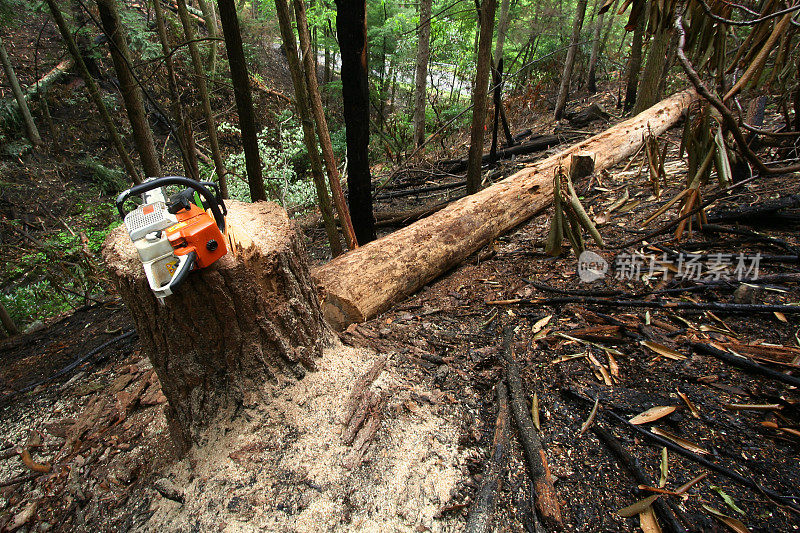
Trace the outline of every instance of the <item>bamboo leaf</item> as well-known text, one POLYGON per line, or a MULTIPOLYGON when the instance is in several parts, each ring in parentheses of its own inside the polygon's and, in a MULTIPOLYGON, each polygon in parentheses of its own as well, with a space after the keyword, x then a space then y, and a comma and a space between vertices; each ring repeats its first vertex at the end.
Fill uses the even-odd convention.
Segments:
POLYGON ((701 455, 710 455, 710 452, 699 446, 670 432, 657 427, 650 428, 650 431, 659 436, 663 437, 688 450, 701 455))
POLYGON ((647 509, 651 507, 654 502, 659 498, 659 495, 652 495, 644 499, 638 501, 624 508, 617 511, 618 516, 629 518, 637 515, 643 512, 647 509))
POLYGON ((735 502, 732 497, 723 491, 722 488, 716 485, 713 485, 709 487, 719 494, 719 495, 728 506, 729 507, 740 514, 740 515, 745 516, 746 514, 735 502))
POLYGON ((677 360, 683 360, 687 359, 687 356, 658 343, 651 341, 643 340, 645 341, 640 341, 640 344, 646 347, 659 355, 670 359, 677 360))
POLYGON ((665 417, 677 410, 675 406, 656 406, 645 411, 635 416, 628 421, 632 424, 639 425, 649 423, 665 417))
POLYGON ((658 522, 652 506, 641 513, 639 513, 640 527, 644 533, 663 533, 658 522))
POLYGON ((711 507, 703 503, 703 508, 723 523, 734 532, 739 533, 750 533, 750 530, 740 521, 734 518, 730 517, 711 507))
POLYGON ((660 467, 660 472, 659 487, 663 489, 666 485, 668 474, 668 451, 666 447, 662 448, 660 467))
POLYGON ((539 407, 538 396, 536 392, 534 392, 532 400, 531 410, 532 418, 533 423, 538 432, 540 429, 540 414, 539 407))

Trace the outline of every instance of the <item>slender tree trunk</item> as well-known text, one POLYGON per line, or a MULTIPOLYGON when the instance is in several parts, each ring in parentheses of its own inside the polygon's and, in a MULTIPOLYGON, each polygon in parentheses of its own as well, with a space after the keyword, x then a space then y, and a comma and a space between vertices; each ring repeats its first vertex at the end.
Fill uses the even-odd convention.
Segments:
POLYGON ((306 83, 304 79, 291 22, 291 17, 287 0, 275 0, 276 10, 285 51, 295 92, 295 103, 301 122, 305 144, 308 152, 311 165, 311 174, 315 187, 320 211, 328 238, 333 257, 343 253, 322 169, 313 120, 309 107, 309 99, 306 83))
POLYGON ((591 53, 589 64, 587 86, 589 92, 593 94, 597 93, 596 76, 596 71, 600 48, 601 42, 601 32, 603 25, 604 13, 601 13, 596 16, 594 27, 594 32, 591 53))
POLYGON ((217 54, 217 39, 219 35, 214 7, 213 3, 209 3, 209 0, 199 0, 199 5, 205 20, 205 24, 209 38, 212 39, 209 44, 208 68, 212 75, 216 74, 217 54))
POLYGON ((199 94, 206 123, 206 128, 213 160, 220 186, 222 196, 228 199, 227 173, 219 145, 215 118, 210 103, 203 66, 198 47, 195 38, 194 27, 184 0, 176 0, 178 12, 190 53, 194 74, 194 83, 199 94))
POLYGON ((8 336, 13 336, 19 334, 19 330, 0 300, 0 321, 8 334, 8 336))
POLYGON ((231 74, 245 157, 247 176, 252 201, 267 200, 262 173, 260 156, 258 148, 257 131, 255 120, 249 79, 244 54, 236 8, 234 0, 218 0, 221 22, 231 74))
POLYGON ((337 33, 341 54, 341 73, 344 115, 347 139, 349 204, 351 216, 359 245, 362 245, 376 238, 374 214, 372 208, 371 179, 368 156, 369 140, 369 112, 368 67, 366 18, 366 0, 336 0, 337 11, 336 18, 337 33))
POLYGON ((496 7, 496 0, 484 0, 479 10, 480 30, 475 82, 473 90, 473 112, 467 174, 467 194, 474 194, 479 190, 481 181, 481 169, 487 105, 487 94, 491 57, 491 49, 496 7))
POLYGON ((191 122, 180 100, 179 91, 165 25, 161 0, 153 0, 157 31, 164 56, 170 94, 172 99, 172 109, 173 119, 179 126, 178 142, 181 146, 183 164, 186 176, 196 180, 200 179, 199 170, 191 122))
POLYGON ((77 44, 72 35, 55 0, 46 0, 58 28, 74 61, 79 73, 82 78, 99 113, 111 140, 130 179, 136 184, 140 183, 141 179, 123 144, 122 139, 103 101, 98 85, 87 68, 77 44))
MULTIPOLYGON (((305 7, 303 0, 294 0, 296 20, 302 55, 309 98, 324 161, 335 206, 349 250, 358 247, 357 240, 341 185, 341 179, 338 169, 338 165, 333 150, 326 118, 323 108, 318 86, 316 64, 310 53, 310 37, 305 7)), ((286 0, 276 0, 282 3, 286 0)))
POLYGON ((41 145, 42 141, 19 83, 5 48, 2 38, 0 38, 0 58, 6 77, 11 85, 12 91, 23 119, 27 137, 33 146, 41 145))
POLYGON ((634 108, 634 114, 638 114, 653 105, 661 99, 659 90, 667 54, 671 38, 674 31, 670 23, 664 28, 659 28, 654 35, 649 47, 646 63, 642 74, 642 78, 637 92, 636 101, 634 108))
POLYGON ((497 26, 494 54, 495 67, 497 67, 503 58, 504 43, 508 29, 510 0, 501 0, 500 15, 497 26))
POLYGON ((134 141, 147 177, 161 177, 161 169, 146 111, 144 106, 142 92, 131 70, 132 64, 127 38, 127 33, 121 23, 115 0, 96 0, 100 17, 104 30, 110 41, 109 46, 113 63, 119 82, 120 89, 133 134, 134 141))
POLYGON ((420 22, 418 36, 418 44, 416 62, 415 91, 415 102, 413 116, 414 143, 419 146, 425 141, 425 118, 426 96, 426 83, 428 71, 428 65, 430 58, 430 24, 432 0, 421 0, 420 5, 420 22))
POLYGON ((797 83, 796 88, 794 94, 794 131, 800 132, 800 54, 798 54, 797 57, 796 71, 795 74, 797 78, 797 83))
POLYGON ((645 31, 647 23, 647 15, 648 10, 646 7, 640 15, 633 33, 631 47, 631 52, 628 63, 626 81, 626 87, 624 105, 624 111, 630 111, 635 105, 641 67, 643 43, 645 31))
POLYGON ((578 0, 574 21, 570 45, 567 54, 556 104, 554 115, 556 120, 560 120, 564 111, 568 97, 571 78, 580 37, 580 33, 585 15, 587 0, 578 0))

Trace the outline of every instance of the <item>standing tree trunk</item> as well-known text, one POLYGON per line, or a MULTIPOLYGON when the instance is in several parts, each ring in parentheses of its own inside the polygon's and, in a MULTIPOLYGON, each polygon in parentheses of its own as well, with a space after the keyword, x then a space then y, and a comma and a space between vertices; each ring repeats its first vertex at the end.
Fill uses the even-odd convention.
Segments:
POLYGON ((594 27, 592 47, 589 64, 588 73, 587 87, 590 93, 594 94, 597 93, 596 72, 601 42, 601 31, 603 27, 604 13, 599 13, 596 17, 594 27))
POLYGON ((5 48, 2 38, 0 38, 0 62, 11 87, 25 126, 26 135, 32 145, 36 146, 40 145, 42 141, 19 83, 5 48))
POLYGON ((504 43, 508 29, 510 0, 502 0, 501 3, 499 20, 497 26, 494 54, 495 67, 497 67, 503 58, 504 43))
POLYGON ((134 141, 147 177, 161 177, 161 169, 146 111, 144 107, 142 91, 137 82, 131 69, 132 63, 127 40, 127 33, 122 25, 116 5, 116 0, 96 0, 97 5, 104 32, 109 40, 109 46, 113 63, 119 82, 120 89, 133 134, 134 141))
POLYGON ((314 123, 309 108, 309 100, 292 27, 288 4, 286 0, 275 0, 276 10, 285 51, 295 92, 295 103, 302 125, 304 140, 311 164, 311 172, 316 191, 320 211, 328 238, 333 257, 343 253, 331 206, 331 202, 326 187, 314 127, 314 123))
POLYGON ((170 94, 172 99, 172 110, 173 118, 179 126, 178 144, 180 144, 184 169, 187 177, 196 180, 200 180, 200 176, 191 122, 181 102, 172 58, 169 45, 163 14, 163 9, 161 5, 161 0, 154 0, 153 4, 156 21, 157 31, 164 56, 170 94))
POLYGON ((0 322, 9 336, 13 336, 19 334, 19 330, 7 311, 1 300, 0 302, 0 322))
POLYGON ((46 0, 58 28, 62 36, 80 74, 99 113, 111 140, 130 179, 136 184, 140 183, 141 179, 123 144, 122 139, 106 107, 98 86, 85 63, 78 46, 71 33, 55 0, 46 0))
POLYGON ((199 93, 206 123, 206 127, 212 156, 219 182, 222 196, 228 199, 227 173, 219 146, 217 132, 216 123, 210 103, 203 66, 198 47, 195 40, 194 27, 184 0, 176 0, 178 12, 190 53, 194 74, 194 83, 199 93))
POLYGON ((209 3, 209 0, 198 0, 198 2, 204 18, 208 36, 211 40, 209 44, 208 68, 212 75, 216 74, 217 54, 217 39, 219 34, 217 24, 214 6, 213 3, 209 3))
POLYGON ((234 94, 239 118, 239 123, 244 151, 248 183, 252 201, 267 200, 262 172, 250 85, 244 54, 236 8, 234 0, 218 0, 220 16, 233 85, 234 94))
POLYGON ((554 114, 556 120, 560 120, 565 109, 570 87, 570 81, 572 74, 579 41, 587 4, 587 0, 578 0, 575 16, 570 44, 565 61, 564 68, 556 104, 554 114))
POLYGON ((631 47, 631 52, 628 63, 626 81, 626 88, 624 104, 624 111, 630 111, 635 105, 641 67, 643 43, 647 22, 647 15, 648 9, 646 6, 640 14, 633 32, 631 47))
POLYGON ((420 0, 420 21, 418 35, 418 43, 416 61, 415 88, 415 101, 413 115, 413 131, 415 145, 420 146, 424 143, 425 137, 426 82, 430 57, 430 24, 432 0, 420 0))
POLYGON ((467 182, 467 194, 474 194, 479 190, 481 181, 481 171, 487 102, 487 93, 491 56, 491 48, 496 6, 496 0, 484 0, 479 10, 479 17, 480 25, 475 84, 473 90, 473 112, 471 128, 470 145, 468 157, 467 182))
MULTIPOLYGON (((295 0, 294 4, 299 38, 301 46, 303 63, 305 68, 305 78, 312 111, 327 173, 336 211, 339 217, 348 248, 353 249, 358 246, 357 240, 341 185, 341 179, 338 169, 338 165, 333 150, 327 122, 323 108, 318 85, 316 63, 310 52, 310 37, 305 7, 303 0, 295 0)), ((286 0, 279 0, 284 4, 286 0)))
POLYGON ((653 105, 660 100, 660 88, 664 67, 671 38, 674 30, 671 24, 667 24, 666 27, 657 29, 650 44, 644 69, 642 73, 642 78, 637 92, 636 101, 634 108, 634 114, 637 114, 653 105))
POLYGON ((366 7, 365 0, 336 0, 337 11, 336 16, 337 35, 341 54, 341 74, 344 118, 346 131, 349 202, 351 216, 358 243, 362 245, 376 238, 375 221, 372 206, 372 188, 368 154, 369 142, 369 106, 366 7))
POLYGON ((319 301, 310 279, 302 235, 283 209, 271 202, 245 203, 229 201, 227 217, 229 252, 210 267, 190 273, 180 288, 160 305, 149 288, 137 253, 123 225, 112 231, 104 242, 103 255, 119 293, 131 313, 145 353, 152 363, 169 403, 166 412, 170 432, 180 452, 185 452, 194 444, 202 441, 206 428, 221 419, 232 416, 244 406, 256 405, 269 390, 264 387, 281 386, 302 378, 308 370, 313 370, 323 347, 330 337, 322 318, 319 301))

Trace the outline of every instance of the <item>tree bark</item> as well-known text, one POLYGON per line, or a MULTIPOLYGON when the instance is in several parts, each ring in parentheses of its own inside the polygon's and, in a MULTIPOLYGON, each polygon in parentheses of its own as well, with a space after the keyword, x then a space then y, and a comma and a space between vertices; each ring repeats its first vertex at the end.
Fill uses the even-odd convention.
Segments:
POLYGON ((341 185, 341 179, 338 169, 338 165, 333 151, 332 144, 319 90, 317 76, 317 64, 309 49, 311 38, 309 33, 305 6, 303 0, 295 0, 294 4, 299 38, 302 50, 302 55, 309 98, 319 140, 333 198, 338 217, 342 224, 343 231, 348 248, 353 249, 358 246, 357 240, 341 185))
POLYGON ((12 89, 13 94, 25 126, 26 136, 33 146, 39 146, 42 142, 41 138, 32 116, 8 55, 1 37, 0 40, 0 60, 7 79, 12 89))
POLYGON ((160 306, 150 290, 137 253, 123 225, 112 231, 104 244, 103 255, 119 293, 132 315, 146 355, 150 358, 169 403, 166 414, 172 436, 179 450, 185 452, 194 443, 201 442, 205 431, 218 417, 229 416, 242 406, 257 403, 264 383, 284 383, 301 379, 308 370, 312 370, 324 344, 330 337, 323 322, 318 299, 311 284, 302 236, 282 208, 270 202, 247 204, 229 200, 227 217, 229 252, 211 266, 191 273, 181 287, 160 306))
POLYGON ((504 43, 508 29, 510 0, 501 0, 500 15, 497 27, 494 52, 495 67, 497 67, 503 58, 504 43))
POLYGON ((487 95, 491 55, 491 49, 496 7, 496 0, 484 0, 479 9, 479 34, 475 84, 473 88, 472 109, 472 119, 467 174, 467 194, 474 194, 480 189, 481 179, 481 158, 483 150, 487 105, 487 95))
POLYGON ((161 177, 161 170, 158 156, 154 143, 152 133, 144 106, 142 92, 131 70, 132 62, 128 46, 127 33, 121 22, 115 0, 96 0, 103 29, 109 40, 109 46, 120 89, 133 134, 133 139, 140 157, 143 168, 147 177, 161 177))
POLYGON ((332 261, 311 272, 322 297, 323 313, 332 325, 338 328, 373 317, 389 308, 395 302, 410 295, 497 237, 529 219, 549 206, 552 201, 553 172, 559 165, 569 167, 571 153, 587 151, 595 154, 595 170, 599 171, 617 164, 637 151, 648 128, 656 136, 677 122, 686 107, 698 97, 693 91, 685 91, 665 100, 638 116, 617 125, 560 153, 534 164, 478 193, 461 199, 432 215, 332 261))
POLYGON ((636 98, 639 81, 643 51, 643 44, 647 21, 646 13, 650 7, 646 7, 640 15, 633 33, 631 47, 631 52, 628 63, 626 79, 626 88, 624 104, 624 111, 632 110, 636 102, 636 98))
POLYGON ((573 26, 572 34, 570 44, 565 61, 560 87, 554 112, 554 116, 556 120, 560 120, 565 109, 570 87, 570 81, 572 74, 580 37, 580 33, 583 23, 587 4, 587 0, 578 0, 573 26))
POLYGON ((418 34, 418 43, 416 61, 415 88, 415 99, 413 115, 413 131, 415 145, 419 146, 425 141, 425 128, 426 86, 430 56, 430 24, 432 0, 420 0, 420 22, 418 34))
POLYGON ((373 212, 371 191, 372 187, 368 153, 369 143, 369 109, 367 40, 365 0, 336 0, 337 11, 336 16, 337 35, 341 54, 341 73, 343 104, 343 112, 346 130, 349 203, 351 217, 359 246, 376 239, 375 222, 373 212))
POLYGON ((100 115, 109 136, 129 177, 135 185, 140 183, 141 179, 123 144, 122 139, 106 107, 97 84, 85 63, 77 44, 72 35, 55 0, 46 0, 58 28, 74 61, 92 99, 100 115))
POLYGON ((181 147, 181 152, 184 169, 186 176, 196 180, 200 180, 200 175, 193 133, 190 120, 181 102, 172 58, 165 25, 161 0, 154 0, 153 4, 156 21, 157 31, 164 56, 164 60, 167 73, 168 85, 172 101, 171 109, 174 121, 178 124, 179 129, 178 142, 181 147))
POLYGON ((211 40, 209 43, 208 67, 213 77, 216 73, 217 57, 217 39, 219 35, 215 13, 214 4, 209 2, 209 0, 198 0, 199 6, 203 14, 208 35, 211 40))
POLYGON ((245 158, 247 177, 252 201, 267 200, 262 173, 260 156, 258 148, 257 131, 250 88, 250 83, 243 48, 237 13, 234 0, 218 0, 219 11, 230 69, 234 93, 239 119, 239 123, 245 158))
POLYGON ((19 330, 7 311, 1 300, 0 302, 0 322, 9 336, 13 336, 19 334, 19 330))
POLYGON ((633 113, 637 114, 648 108, 660 100, 660 86, 665 63, 670 42, 673 32, 672 25, 668 24, 666 28, 659 28, 654 35, 649 48, 646 62, 637 94, 633 113))
POLYGON ((603 27, 604 13, 599 13, 596 17, 594 28, 593 39, 588 71, 587 87, 590 93, 594 94, 597 93, 596 72, 601 42, 601 31, 603 27))
POLYGON ((227 184, 227 171, 220 151, 217 133, 216 122, 210 103, 203 66, 198 47, 195 38, 194 27, 184 0, 176 0, 179 17, 184 31, 184 35, 187 41, 194 73, 194 84, 199 94, 206 123, 206 130, 208 135, 210 148, 220 186, 222 196, 227 199, 229 195, 227 184))
POLYGON ((342 248, 323 174, 312 115, 309 110, 309 102, 306 85, 292 28, 288 4, 286 0, 275 0, 275 4, 286 57, 289 64, 289 68, 295 90, 295 103, 300 119, 303 131, 304 141, 310 158, 312 179, 315 185, 320 212, 323 220, 333 257, 342 254, 342 248))

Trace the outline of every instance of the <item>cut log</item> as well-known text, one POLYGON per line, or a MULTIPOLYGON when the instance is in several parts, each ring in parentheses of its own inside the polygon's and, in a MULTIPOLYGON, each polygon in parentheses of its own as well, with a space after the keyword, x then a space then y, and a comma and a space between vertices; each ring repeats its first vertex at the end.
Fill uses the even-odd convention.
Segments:
POLYGON ((324 345, 332 336, 323 321, 319 303, 308 273, 306 254, 301 236, 283 209, 273 203, 263 202, 252 204, 228 201, 228 254, 209 267, 192 273, 173 295, 165 298, 165 305, 159 305, 148 285, 137 253, 123 225, 111 232, 104 245, 103 256, 119 293, 132 315, 145 352, 156 371, 169 404, 167 418, 172 436, 179 450, 185 452, 192 444, 200 441, 206 427, 218 417, 233 412, 238 406, 255 404, 264 382, 285 383, 301 379, 307 370, 313 369, 324 345))
MULTIPOLYGON (((566 137, 563 135, 540 135, 531 139, 526 143, 503 149, 497 151, 496 155, 497 159, 507 159, 517 155, 525 155, 545 150, 569 140, 574 140, 574 136, 566 137)), ((445 172, 452 173, 462 172, 467 168, 468 159, 460 159, 458 160, 448 160, 443 162, 445 172)), ((482 156, 482 164, 490 163, 491 154, 487 153, 482 156)))
POLYGON ((667 99, 638 115, 545 160, 538 162, 479 192, 455 202, 446 208, 409 226, 343 255, 313 271, 312 276, 321 295, 323 312, 327 320, 338 329, 373 317, 389 308, 395 302, 411 294, 469 256, 487 243, 531 218, 550 205, 552 198, 553 171, 560 165, 569 167, 571 154, 578 152, 595 152, 595 172, 611 167, 633 154, 641 146, 644 132, 649 130, 655 135, 659 135, 677 122, 688 105, 698 97, 694 91, 684 91, 667 99))

